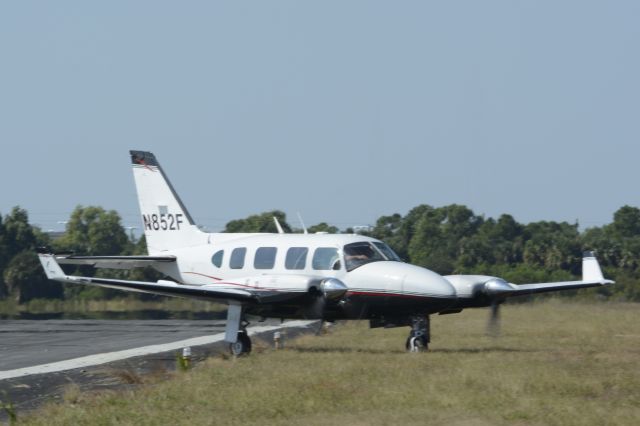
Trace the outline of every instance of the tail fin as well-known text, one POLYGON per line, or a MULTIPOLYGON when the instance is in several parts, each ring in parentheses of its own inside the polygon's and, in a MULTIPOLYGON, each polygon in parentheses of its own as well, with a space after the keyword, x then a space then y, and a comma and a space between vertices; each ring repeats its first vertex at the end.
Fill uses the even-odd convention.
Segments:
POLYGON ((148 251, 150 255, 169 250, 193 246, 206 243, 207 235, 199 230, 195 223, 160 166, 153 153, 141 151, 130 151, 134 176, 143 223, 148 251))

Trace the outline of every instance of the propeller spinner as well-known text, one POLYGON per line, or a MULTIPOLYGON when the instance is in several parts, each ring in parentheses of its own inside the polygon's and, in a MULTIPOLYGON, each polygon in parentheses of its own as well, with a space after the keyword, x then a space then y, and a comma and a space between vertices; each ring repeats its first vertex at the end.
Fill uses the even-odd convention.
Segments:
POLYGON ((348 287, 341 281, 335 278, 329 278, 323 280, 320 284, 317 295, 305 313, 305 316, 310 319, 324 319, 327 305, 328 304, 336 305, 346 293, 348 291, 348 287))

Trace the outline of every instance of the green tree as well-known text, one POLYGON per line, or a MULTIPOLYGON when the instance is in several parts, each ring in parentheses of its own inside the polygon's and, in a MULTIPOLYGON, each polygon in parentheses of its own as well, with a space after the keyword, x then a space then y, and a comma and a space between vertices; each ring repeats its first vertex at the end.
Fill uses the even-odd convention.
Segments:
POLYGON ((265 212, 260 214, 252 215, 244 219, 233 220, 227 223, 223 232, 234 233, 278 233, 273 217, 277 218, 283 229, 287 233, 291 233, 291 228, 286 221, 286 215, 283 211, 275 210, 273 211, 265 212))
POLYGON ((460 254, 461 242, 466 238, 472 237, 484 221, 482 217, 474 215, 473 211, 464 206, 453 204, 445 207, 424 209, 415 226, 415 233, 409 244, 409 254, 411 262, 428 268, 442 274, 448 274, 454 272, 457 258, 460 254))
POLYGON ((85 255, 120 255, 129 253, 133 250, 133 246, 121 224, 121 218, 115 210, 107 211, 100 207, 92 206, 84 207, 78 206, 72 213, 66 227, 65 234, 56 243, 56 249, 63 251, 70 251, 85 255))
POLYGON ((614 234, 619 237, 626 238, 640 236, 640 209, 626 205, 618 209, 614 214, 614 219, 611 227, 614 234))
POLYGON ((619 238, 614 237, 610 229, 610 225, 606 225, 602 227, 594 227, 586 229, 583 233, 581 237, 582 246, 584 250, 591 250, 597 252, 599 262, 604 267, 610 266, 615 267, 619 266, 622 255, 622 247, 619 238))
POLYGON ((17 302, 24 303, 37 298, 62 298, 63 294, 62 284, 48 280, 45 275, 37 255, 32 251, 23 251, 12 258, 4 271, 3 276, 8 288, 9 294, 16 299, 17 302))
POLYGON ((626 276, 633 275, 640 267, 640 210, 634 207, 627 206, 623 206, 614 213, 614 219, 612 223, 604 226, 591 228, 585 231, 582 240, 585 249, 594 250, 597 252, 603 266, 611 266, 625 270, 626 276))
POLYGON ((393 248, 394 250, 402 259, 409 260, 409 245, 415 234, 418 222, 423 215, 433 210, 433 207, 426 205, 420 205, 408 211, 408 214, 404 217, 397 213, 389 216, 384 216, 378 219, 374 228, 368 235, 383 240, 393 248))
POLYGON ((407 243, 402 236, 401 229, 405 220, 400 214, 396 213, 388 216, 383 216, 378 219, 372 230, 369 234, 370 236, 384 241, 402 257, 406 258, 407 254, 407 243))
MULTIPOLYGON (((25 251, 34 251, 36 246, 48 245, 49 241, 48 235, 42 232, 36 227, 30 225, 27 211, 19 207, 14 207, 10 213, 3 220, 0 216, 0 298, 6 296, 9 292, 8 286, 3 279, 5 269, 7 268, 13 258, 25 251)), ((24 273, 34 273, 34 271, 27 271, 24 273)), ((39 264, 36 264, 35 268, 40 268, 39 264)))
POLYGON ((580 236, 578 229, 578 224, 571 224, 564 222, 541 221, 527 224, 525 227, 525 234, 529 236, 528 240, 525 243, 523 257, 524 263, 535 266, 539 266, 551 270, 566 270, 576 275, 580 274, 581 270, 579 261, 582 255, 581 251, 580 236))
POLYGON ((312 233, 323 232, 331 234, 335 234, 339 233, 339 229, 335 226, 329 225, 325 222, 321 222, 321 223, 311 226, 307 229, 309 233, 312 233))
POLYGON ((4 225, 3 236, 7 252, 8 258, 11 258, 22 251, 35 248, 37 240, 33 227, 29 223, 28 215, 27 211, 18 207, 14 207, 9 215, 4 218, 4 225))
MULTIPOLYGON (((121 224, 121 218, 115 210, 107 211, 100 207, 92 206, 84 207, 79 205, 72 213, 66 227, 65 233, 55 244, 56 251, 68 251, 83 255, 126 255, 131 253, 134 248, 133 242, 129 240, 128 236, 121 224)), ((65 297, 70 298, 84 298, 95 299, 120 297, 124 294, 120 291, 96 287, 90 287, 70 284, 65 286, 65 297)), ((69 273, 87 276, 98 275, 103 277, 116 278, 128 278, 128 271, 101 269, 97 271, 90 267, 79 267, 69 273)))

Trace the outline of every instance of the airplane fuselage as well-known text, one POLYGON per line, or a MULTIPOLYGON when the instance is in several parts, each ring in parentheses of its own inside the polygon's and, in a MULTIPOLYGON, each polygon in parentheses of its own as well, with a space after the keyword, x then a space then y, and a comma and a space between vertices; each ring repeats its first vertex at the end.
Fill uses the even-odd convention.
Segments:
POLYGON ((175 263, 156 266, 160 271, 183 284, 252 290, 264 295, 265 300, 279 301, 278 294, 298 292, 301 297, 289 299, 289 303, 267 303, 247 308, 247 313, 268 317, 297 318, 313 318, 315 313, 304 308, 321 280, 331 278, 339 279, 349 290, 336 306, 328 306, 323 315, 326 319, 349 319, 436 313, 449 309, 458 302, 455 287, 443 277, 427 269, 399 261, 392 252, 385 256, 385 251, 390 249, 381 241, 360 235, 332 234, 219 234, 208 234, 207 244, 164 252, 177 258, 175 263), (366 249, 367 244, 374 252, 375 260, 349 259, 349 248, 366 249))

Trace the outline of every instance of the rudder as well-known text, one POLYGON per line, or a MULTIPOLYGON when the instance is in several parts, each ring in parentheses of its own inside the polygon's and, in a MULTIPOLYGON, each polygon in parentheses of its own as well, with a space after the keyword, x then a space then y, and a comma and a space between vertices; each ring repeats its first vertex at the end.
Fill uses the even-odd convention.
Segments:
POLYGON ((134 177, 147 246, 149 254, 156 254, 164 251, 192 246, 206 243, 206 234, 200 231, 168 179, 153 153, 148 151, 130 151, 134 177))

